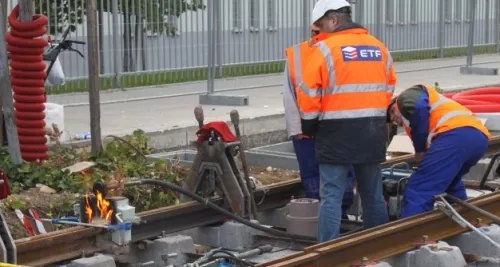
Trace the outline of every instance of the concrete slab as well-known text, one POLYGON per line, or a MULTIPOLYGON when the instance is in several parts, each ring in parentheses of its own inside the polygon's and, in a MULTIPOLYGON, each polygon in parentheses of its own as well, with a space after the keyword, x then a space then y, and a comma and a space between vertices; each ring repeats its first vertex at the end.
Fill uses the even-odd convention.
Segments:
MULTIPOLYGON (((190 95, 131 102, 108 104, 101 106, 101 124, 103 136, 110 134, 121 135, 128 134, 137 129, 142 129, 152 137, 151 145, 160 149, 186 146, 196 139, 197 124, 193 114, 194 107, 198 105, 198 95, 190 95)), ((252 99, 248 106, 238 108, 242 122, 242 135, 248 135, 281 131, 282 138, 285 127, 283 115, 282 92, 282 74, 254 77, 241 77, 233 79, 218 81, 218 88, 230 89, 235 87, 253 86, 254 89, 248 89, 237 91, 227 91, 227 95, 245 95, 252 99)), ((398 77, 397 92, 402 90, 414 84, 423 83, 431 85, 438 81, 441 88, 448 91, 496 85, 500 84, 498 77, 461 75, 458 69, 465 61, 464 57, 455 59, 435 60, 412 62, 396 63, 396 68, 399 72, 398 77), (418 64, 425 64, 427 69, 414 68, 418 64)), ((90 128, 90 119, 88 106, 65 106, 65 127, 71 136, 79 133, 88 132, 90 128)), ((229 121, 229 112, 235 107, 221 106, 208 106, 204 106, 206 121, 220 120, 229 121)), ((155 88, 127 90, 124 94, 137 90, 142 90, 142 94, 149 94, 150 90, 165 90, 177 94, 188 88, 205 88, 206 82, 168 85, 162 89, 155 88)), ((476 56, 474 62, 498 61, 498 63, 478 64, 483 67, 500 67, 500 55, 476 56)), ((49 96, 49 101, 60 103, 70 103, 69 99, 82 96, 74 95, 49 96)), ((112 96, 120 99, 119 92, 112 96)), ((88 99, 87 94, 81 99, 88 99)), ((265 140, 265 136, 260 139, 265 140)))
POLYGON ((99 255, 94 256, 92 257, 76 259, 69 264, 69 267, 116 267, 116 265, 113 257, 106 255, 99 254, 99 255))
MULTIPOLYGON (((446 240, 448 244, 459 247, 464 254, 469 254, 476 255, 482 257, 500 258, 500 251, 483 237, 477 233, 472 231, 460 235, 446 240)), ((486 227, 477 228, 489 237, 495 242, 500 243, 500 227, 494 224, 486 227)))
POLYGON ((485 124, 485 125, 489 130, 494 131, 499 131, 500 129, 500 113, 480 113, 476 115, 480 118, 488 119, 487 120, 485 124))
POLYGON ((418 249, 387 259, 383 260, 393 266, 402 267, 427 267, 431 266, 436 267, 448 267, 467 266, 466 262, 459 247, 449 245, 445 242, 440 241, 436 244, 423 246, 418 249))
MULTIPOLYGON (((474 166, 473 166, 467 174, 463 176, 462 180, 480 181, 484 175, 487 169, 487 168, 491 161, 491 158, 484 158, 486 159, 482 159, 474 166)), ((489 181, 493 180, 497 178, 495 171, 499 164, 499 161, 496 161, 493 165, 489 175, 488 174, 488 179, 489 181)))

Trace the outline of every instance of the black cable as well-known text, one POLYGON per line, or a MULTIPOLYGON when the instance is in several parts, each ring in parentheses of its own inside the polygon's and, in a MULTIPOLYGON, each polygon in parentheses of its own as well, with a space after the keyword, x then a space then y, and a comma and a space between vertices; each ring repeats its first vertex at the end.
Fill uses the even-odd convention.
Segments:
POLYGON ((214 251, 213 255, 216 255, 220 253, 223 254, 225 254, 231 257, 237 258, 237 256, 233 253, 229 251, 225 250, 219 250, 215 252, 214 251))
POLYGON ((269 234, 275 236, 297 240, 317 241, 315 237, 294 234, 281 231, 270 228, 265 227, 247 220, 228 211, 211 202, 207 199, 201 197, 181 187, 171 183, 164 181, 149 179, 144 179, 129 183, 127 184, 146 185, 154 185, 164 187, 178 192, 185 195, 214 210, 226 216, 230 217, 234 220, 250 227, 269 234))
POLYGON ((207 261, 214 261, 218 259, 222 259, 231 260, 239 264, 245 266, 253 267, 257 266, 253 264, 241 259, 235 257, 229 256, 224 256, 220 255, 218 256, 213 256, 208 258, 207 261))

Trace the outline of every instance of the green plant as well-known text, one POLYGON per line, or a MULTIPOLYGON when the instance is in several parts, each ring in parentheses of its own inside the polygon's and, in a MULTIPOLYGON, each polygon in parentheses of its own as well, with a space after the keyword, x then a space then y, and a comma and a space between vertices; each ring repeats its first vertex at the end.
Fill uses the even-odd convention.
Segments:
POLYGON ((4 202, 3 200, 3 205, 5 209, 15 210, 16 209, 25 209, 26 205, 27 204, 23 201, 13 196, 9 196, 4 202))
MULTIPOLYGON (((40 164, 28 163, 23 163, 17 166, 11 163, 9 155, 6 149, 0 149, 0 167, 8 174, 11 190, 15 193, 34 187, 38 184, 46 185, 59 192, 83 194, 91 190, 92 186, 95 182, 102 182, 107 183, 113 181, 124 182, 133 178, 139 178, 158 179, 175 183, 179 181, 178 176, 165 162, 159 161, 149 162, 145 156, 154 152, 148 145, 150 139, 142 130, 137 130, 121 139, 113 135, 114 140, 108 143, 103 151, 94 161, 96 165, 89 171, 82 173, 72 173, 64 168, 77 162, 91 160, 88 153, 70 148, 62 148, 57 142, 53 150, 50 154, 50 160, 40 164)), ((177 194, 154 187, 126 187, 120 194, 130 198, 132 204, 140 211, 171 205, 177 203, 177 194)), ((54 209, 50 209, 52 215, 62 215, 72 212, 71 204, 53 203, 54 209)), ((74 200, 68 200, 68 203, 74 203, 74 200)))

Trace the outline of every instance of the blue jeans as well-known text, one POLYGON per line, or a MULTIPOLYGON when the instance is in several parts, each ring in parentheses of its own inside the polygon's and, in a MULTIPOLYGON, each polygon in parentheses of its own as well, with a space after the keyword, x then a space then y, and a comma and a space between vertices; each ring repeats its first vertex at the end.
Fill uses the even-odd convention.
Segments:
MULTIPOLYGON (((318 222, 318 238, 319 242, 325 242, 334 239, 339 236, 341 215, 341 204, 346 185, 348 172, 351 166, 340 164, 319 164, 321 180, 320 193, 321 198, 318 222)), ((353 166, 357 182, 357 187, 362 201, 363 217, 363 226, 366 229, 387 223, 389 220, 386 204, 383 197, 380 163, 376 164, 354 164, 353 166)))
POLYGON ((434 139, 416 171, 412 174, 406 186, 403 196, 403 202, 401 218, 405 218, 419 214, 433 209, 434 203, 434 196, 446 192, 454 196, 463 200, 467 200, 466 190, 462 178, 484 155, 488 147, 488 138, 481 132, 475 128, 467 127, 454 129, 437 135, 434 139))
MULTIPOLYGON (((314 140, 309 138, 303 139, 293 139, 292 142, 296 155, 298 161, 301 179, 304 189, 307 198, 317 199, 320 200, 320 175, 319 166, 315 159, 315 155, 314 140)), ((342 217, 347 220, 347 211, 352 205, 354 197, 353 189, 354 183, 354 172, 351 167, 348 174, 348 181, 346 185, 342 202, 342 217)))

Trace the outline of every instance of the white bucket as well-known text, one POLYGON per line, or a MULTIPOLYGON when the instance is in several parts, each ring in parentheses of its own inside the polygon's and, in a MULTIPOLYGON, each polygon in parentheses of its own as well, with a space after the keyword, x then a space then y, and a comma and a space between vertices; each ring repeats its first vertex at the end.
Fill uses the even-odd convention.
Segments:
MULTIPOLYGON (((61 105, 53 103, 45 103, 45 117, 44 121, 45 121, 47 127, 53 130, 52 125, 53 124, 57 125, 57 126, 59 130, 63 134, 59 137, 60 142, 64 142, 68 140, 68 135, 65 130, 64 121, 64 107, 61 105)), ((53 143, 49 139, 47 135, 48 143, 48 144, 53 143)))

